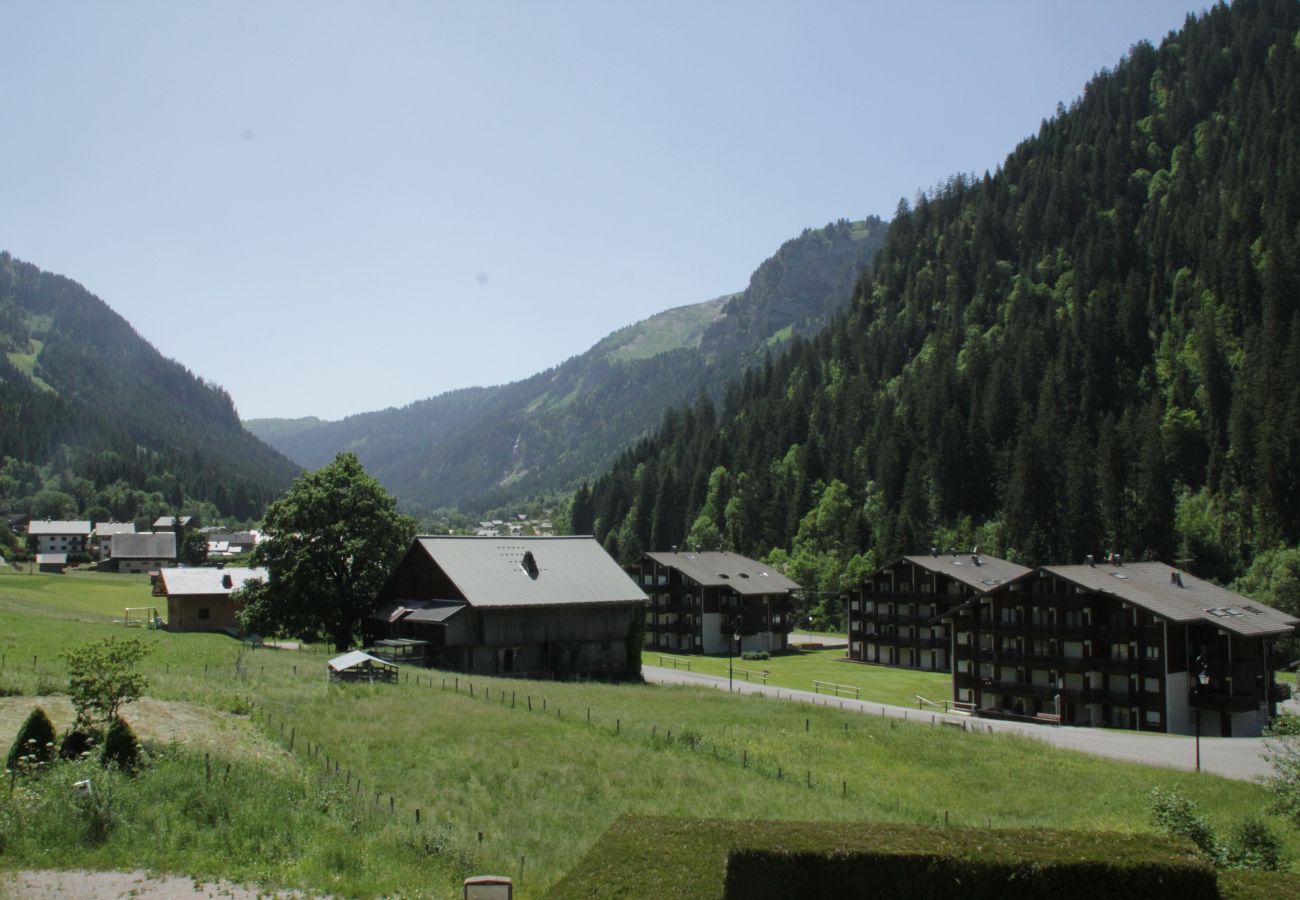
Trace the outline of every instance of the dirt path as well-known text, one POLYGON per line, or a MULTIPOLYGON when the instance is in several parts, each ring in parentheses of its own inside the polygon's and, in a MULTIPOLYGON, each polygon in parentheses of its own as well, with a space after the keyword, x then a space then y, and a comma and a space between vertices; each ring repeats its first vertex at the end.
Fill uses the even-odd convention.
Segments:
POLYGON ((62 900, 66 898, 95 898, 99 900, 189 900, 193 898, 235 898, 239 900, 266 897, 304 897, 297 893, 273 894, 225 881, 203 882, 189 878, 151 873, 140 870, 125 872, 103 872, 38 870, 0 874, 0 897, 15 900, 62 900))

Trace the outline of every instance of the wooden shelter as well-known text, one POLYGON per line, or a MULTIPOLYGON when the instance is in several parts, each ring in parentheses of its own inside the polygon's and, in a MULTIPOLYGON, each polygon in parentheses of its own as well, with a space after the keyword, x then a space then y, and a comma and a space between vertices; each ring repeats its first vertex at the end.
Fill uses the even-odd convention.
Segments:
POLYGON ((359 681, 372 682, 395 683, 398 678, 398 666, 360 650, 353 650, 329 660, 327 665, 330 682, 355 682, 359 681))

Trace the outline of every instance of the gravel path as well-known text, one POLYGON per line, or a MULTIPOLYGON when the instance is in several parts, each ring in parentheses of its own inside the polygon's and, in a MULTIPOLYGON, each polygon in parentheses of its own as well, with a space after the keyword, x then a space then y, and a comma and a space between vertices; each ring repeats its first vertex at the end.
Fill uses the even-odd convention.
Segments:
POLYGON ((35 870, 0 874, 0 897, 16 900, 62 900, 66 898, 95 898, 101 900, 189 900, 193 898, 233 898, 237 900, 252 900, 263 897, 303 897, 296 893, 269 893, 224 881, 208 882, 177 876, 155 874, 140 870, 125 872, 106 872, 35 870))
MULTIPOLYGON (((1127 761, 1185 770, 1195 769, 1195 737, 1099 728, 1061 727, 969 717, 854 700, 834 698, 810 692, 737 681, 733 687, 738 693, 761 694, 776 698, 884 716, 998 733, 1019 734, 1054 746, 1127 761)), ((1226 738, 1201 736, 1200 740, 1201 770, 1237 780, 1253 781, 1273 774, 1265 756, 1265 741, 1261 738, 1226 738)), ((644 678, 653 683, 690 685, 727 690, 727 678, 643 665, 644 678)))

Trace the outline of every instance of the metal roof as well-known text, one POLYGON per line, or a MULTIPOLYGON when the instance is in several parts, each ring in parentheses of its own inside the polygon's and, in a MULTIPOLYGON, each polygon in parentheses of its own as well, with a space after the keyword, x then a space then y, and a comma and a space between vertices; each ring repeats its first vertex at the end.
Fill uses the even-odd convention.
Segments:
POLYGON ((137 559, 176 559, 176 534, 172 532, 161 532, 159 533, 128 533, 114 534, 111 539, 111 554, 114 559, 132 558, 137 559))
POLYGON ((94 525, 94 532, 101 537, 119 534, 136 532, 136 528, 134 522, 99 522, 94 525))
POLYGON ((333 658, 328 661, 329 668, 335 671, 342 671, 367 662, 387 668, 398 668, 395 664, 371 655, 359 650, 353 650, 333 658))
POLYGON ((444 622, 468 606, 464 601, 438 600, 405 600, 399 603, 384 606, 376 610, 372 617, 378 620, 391 623, 401 620, 438 623, 444 622))
POLYGON ((36 565, 66 565, 68 553, 38 553, 35 557, 36 565))
POLYGON ((91 521, 33 520, 29 523, 27 533, 32 536, 51 535, 72 535, 89 536, 91 529, 91 521))
MULTIPOLYGON (((172 528, 176 527, 176 517, 170 516, 162 516, 155 520, 153 524, 153 528, 172 528)), ((191 516, 184 515, 180 517, 180 527, 186 527, 192 520, 191 516)))
POLYGON ((491 607, 648 602, 648 598, 592 537, 499 537, 425 536, 415 540, 454 584, 465 601, 474 606, 491 607))
POLYGON ((171 595, 203 595, 228 594, 244 585, 246 581, 255 578, 268 579, 269 575, 265 568, 232 567, 221 569, 207 567, 162 569, 159 576, 166 594, 171 595))
POLYGON ((742 595, 778 594, 800 589, 800 585, 764 563, 728 551, 702 551, 698 552, 661 552, 647 553, 646 557, 662 565, 678 571, 684 576, 704 587, 726 587, 742 595))
POLYGON ((956 555, 950 554, 916 555, 903 556, 903 560, 934 573, 950 577, 965 584, 980 593, 987 591, 1030 572, 1030 568, 996 557, 974 553, 956 555))
POLYGON ((1289 633, 1299 624, 1300 620, 1273 608, 1164 564, 1155 562, 1139 562, 1115 566, 1110 564, 1055 566, 1045 566, 1042 570, 1091 591, 1107 593, 1171 621, 1184 622, 1202 621, 1243 636, 1259 636, 1289 633))

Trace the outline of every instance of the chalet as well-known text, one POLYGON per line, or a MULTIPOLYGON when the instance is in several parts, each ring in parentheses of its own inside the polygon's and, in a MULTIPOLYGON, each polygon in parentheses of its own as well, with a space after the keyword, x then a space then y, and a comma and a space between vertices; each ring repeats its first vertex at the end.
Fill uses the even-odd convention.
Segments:
POLYGON ((207 532, 207 547, 209 556, 219 556, 234 555, 251 551, 255 547, 257 540, 256 532, 231 532, 218 530, 207 532))
POLYGON ((134 534, 136 530, 134 522, 99 522, 94 524, 93 535, 93 540, 96 550, 97 557, 102 560, 111 558, 111 541, 113 536, 119 534, 134 534))
POLYGON ((977 554, 941 553, 933 549, 930 555, 905 556, 880 569, 847 592, 849 640, 848 658, 854 661, 934 671, 951 671, 951 650, 948 623, 934 618, 997 586, 1031 571, 1027 568, 999 558, 977 554))
POLYGON ((166 598, 168 629, 172 631, 225 631, 237 629, 236 615, 239 610, 231 597, 232 593, 253 578, 268 579, 268 574, 266 569, 233 567, 222 569, 200 567, 162 569, 154 586, 153 596, 166 598))
POLYGON ((377 597, 377 611, 368 633, 384 646, 419 647, 425 664, 469 673, 550 676, 588 675, 616 676, 628 669, 628 639, 635 624, 637 608, 646 605, 646 597, 592 537, 507 537, 425 536, 416 539, 377 597))
POLYGON ((747 650, 786 651, 788 635, 793 625, 793 593, 800 585, 763 563, 726 551, 648 553, 628 569, 634 580, 652 596, 647 615, 646 648, 682 653, 718 653, 747 650), (733 634, 740 634, 739 647, 734 646, 733 634))
POLYGON ((121 533, 112 536, 109 562, 116 571, 123 573, 143 573, 177 565, 176 533, 170 532, 154 533, 121 533))
POLYGON ((954 699, 987 714, 1059 718, 1062 723, 1178 733, 1204 732, 1229 736, 1257 736, 1277 705, 1275 639, 1293 633, 1300 620, 1169 566, 1153 562, 1122 564, 1115 562, 1043 567, 1002 584, 946 614, 955 632, 953 666, 954 699))
POLYGON ((91 521, 66 521, 34 520, 29 523, 27 533, 29 537, 34 543, 34 552, 38 554, 64 553, 68 554, 81 553, 87 551, 91 528, 91 521))
POLYGON ((10 514, 6 516, 6 524, 13 533, 17 535, 26 534, 31 517, 25 514, 10 514))
POLYGON ((192 516, 182 516, 178 518, 171 516, 162 516, 155 520, 152 525, 152 529, 156 532, 164 530, 171 531, 177 531, 181 529, 190 527, 194 520, 192 516))

